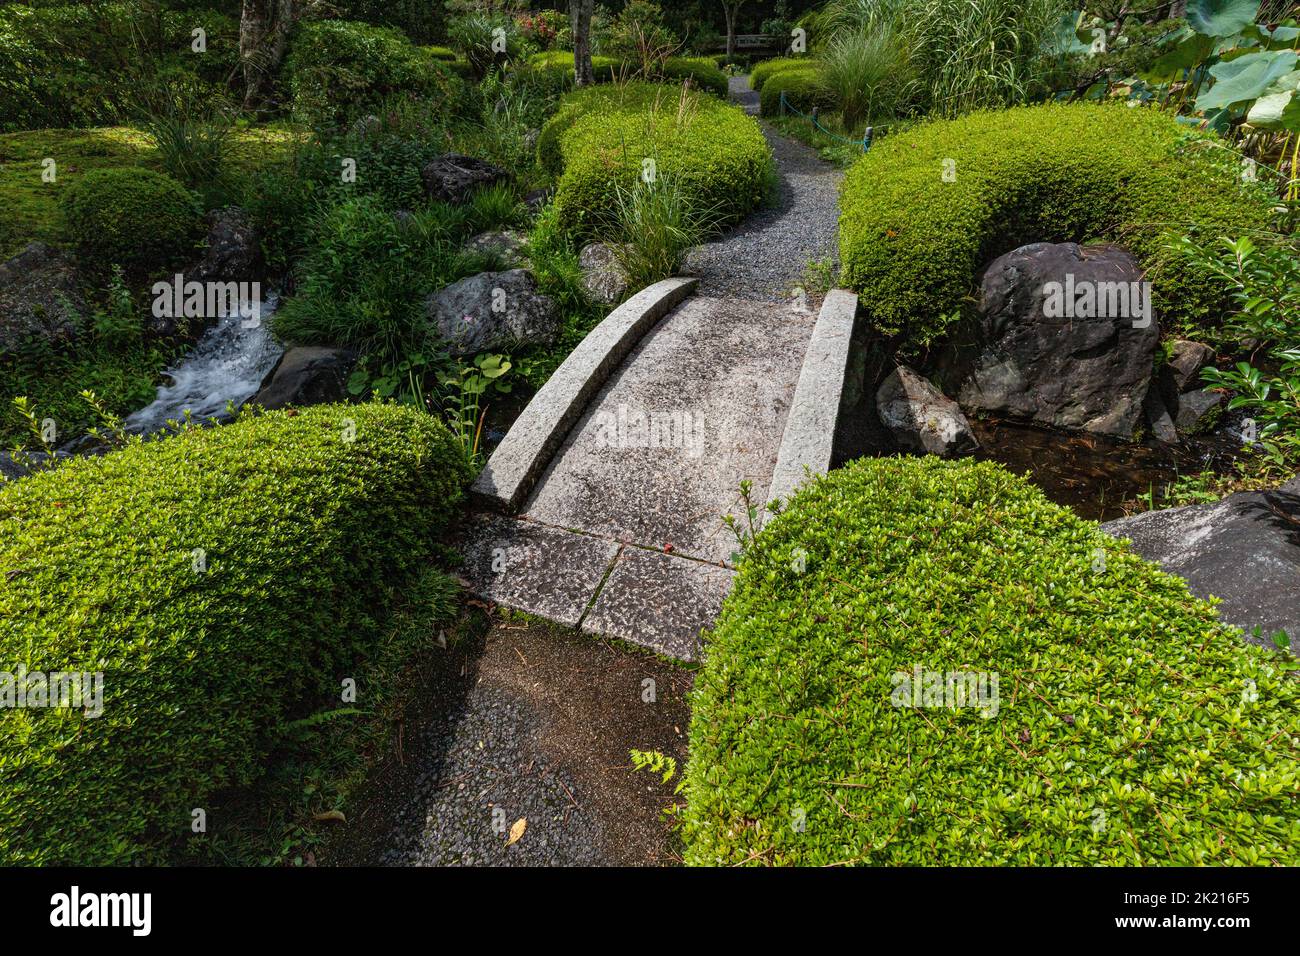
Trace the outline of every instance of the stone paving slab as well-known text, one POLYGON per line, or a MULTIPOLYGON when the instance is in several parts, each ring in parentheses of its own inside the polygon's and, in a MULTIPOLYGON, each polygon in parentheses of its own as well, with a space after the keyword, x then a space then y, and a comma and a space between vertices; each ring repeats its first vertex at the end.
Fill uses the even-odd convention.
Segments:
POLYGON ((701 646, 698 634, 714 622, 731 587, 735 572, 729 569, 660 552, 630 547, 622 551, 596 601, 583 621, 582 628, 586 632, 626 640, 689 661, 698 658, 701 646))
POLYGON ((459 544, 465 559, 461 572, 473 593, 502 606, 531 613, 565 625, 576 627, 619 550, 619 543, 498 515, 482 514, 472 517, 459 544))
POLYGON ((580 530, 619 541, 723 564, 737 544, 722 522, 723 514, 740 514, 739 485, 745 478, 753 482, 752 499, 762 506, 776 462, 777 452, 816 316, 784 304, 695 297, 679 306, 652 329, 600 391, 559 450, 521 512, 526 517, 549 525, 580 530))

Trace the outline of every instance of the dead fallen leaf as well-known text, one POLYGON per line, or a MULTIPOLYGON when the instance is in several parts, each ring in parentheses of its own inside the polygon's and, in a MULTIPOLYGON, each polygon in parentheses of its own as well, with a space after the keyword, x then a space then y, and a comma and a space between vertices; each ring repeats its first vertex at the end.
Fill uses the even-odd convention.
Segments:
POLYGON ((508 839, 504 845, 509 846, 517 842, 524 834, 527 824, 526 818, 520 818, 511 826, 508 839))
POLYGON ((337 822, 346 823, 346 817, 340 810, 331 810, 318 813, 314 815, 313 820, 321 822, 337 822))

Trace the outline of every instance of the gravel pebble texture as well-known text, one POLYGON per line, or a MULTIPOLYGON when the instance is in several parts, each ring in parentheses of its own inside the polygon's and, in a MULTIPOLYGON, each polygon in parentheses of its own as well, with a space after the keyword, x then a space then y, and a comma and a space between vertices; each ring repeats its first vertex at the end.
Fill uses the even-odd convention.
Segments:
MULTIPOLYGON (((699 246, 688 254, 684 272, 701 277, 699 294, 773 301, 787 299, 802 277, 809 262, 830 258, 838 275, 838 238, 839 192, 843 172, 821 159, 813 149, 783 137, 760 120, 763 132, 772 149, 779 176, 779 186, 773 204, 754 213, 720 240, 699 246)), ((748 112, 756 114, 758 95, 748 88, 748 76, 730 78, 731 97, 748 112)))
POLYGON ((690 672, 657 658, 557 628, 502 621, 481 638, 450 646, 434 661, 423 696, 426 713, 408 714, 401 751, 375 770, 356 804, 363 809, 320 857, 322 865, 445 866, 593 866, 666 865, 679 861, 675 836, 662 814, 685 767, 690 672), (678 775, 667 784, 649 771, 632 771, 628 750, 659 750, 678 760, 678 775), (525 819, 522 835, 508 846, 511 828, 525 819))

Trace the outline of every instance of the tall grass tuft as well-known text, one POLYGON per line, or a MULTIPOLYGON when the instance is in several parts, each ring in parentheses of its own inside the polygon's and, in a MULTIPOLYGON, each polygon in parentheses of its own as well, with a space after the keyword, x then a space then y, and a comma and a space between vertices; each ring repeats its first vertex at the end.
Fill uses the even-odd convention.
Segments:
POLYGON ((828 45, 823 56, 823 83, 834 96, 841 111, 842 123, 846 130, 854 130, 872 116, 893 116, 902 106, 911 81, 909 57, 902 38, 891 24, 884 23, 873 29, 861 28, 838 34, 828 45))
MULTIPOLYGON (((872 45, 860 37, 881 38, 895 36, 895 47, 906 63, 904 81, 894 109, 926 112, 949 118, 978 109, 999 108, 1029 101, 1045 93, 1052 62, 1048 52, 1049 39, 1062 16, 1075 8, 1064 0, 833 0, 813 19, 814 43, 819 55, 829 63, 838 59, 844 80, 836 89, 852 112, 865 97, 864 86, 854 87, 850 80, 854 66, 867 78, 867 51, 872 45)), ((884 103, 868 107, 883 116, 884 103)))
POLYGON ((635 290, 678 273, 688 249, 699 243, 718 224, 716 210, 699 208, 678 179, 661 173, 650 183, 638 181, 634 187, 617 186, 609 219, 610 230, 616 238, 614 246, 615 261, 627 280, 630 289, 635 290))
POLYGON ((140 126, 154 141, 159 162, 166 173, 200 194, 207 205, 220 204, 228 188, 227 163, 234 124, 234 114, 229 105, 185 85, 160 82, 142 91, 136 103, 135 112, 140 126))

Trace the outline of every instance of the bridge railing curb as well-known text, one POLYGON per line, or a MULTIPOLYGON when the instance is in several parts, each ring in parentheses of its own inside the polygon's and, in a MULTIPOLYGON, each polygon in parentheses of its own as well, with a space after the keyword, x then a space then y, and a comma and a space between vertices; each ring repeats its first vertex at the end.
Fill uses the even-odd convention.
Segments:
POLYGON ((616 308, 587 335, 534 396, 497 448, 471 487, 471 496, 480 504, 506 512, 516 512, 596 392, 652 326, 696 289, 698 278, 671 278, 649 285, 616 308))
POLYGON ((769 502, 788 499, 809 476, 824 475, 830 467, 858 301, 857 294, 836 288, 827 294, 818 316, 791 403, 767 497, 769 502))

